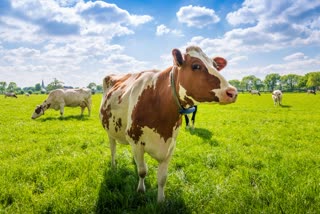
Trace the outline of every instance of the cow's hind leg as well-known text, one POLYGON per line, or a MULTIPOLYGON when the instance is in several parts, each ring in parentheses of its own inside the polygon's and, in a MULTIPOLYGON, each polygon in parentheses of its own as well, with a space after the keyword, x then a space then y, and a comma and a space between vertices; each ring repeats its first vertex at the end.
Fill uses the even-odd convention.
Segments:
POLYGON ((92 115, 91 114, 91 106, 92 102, 91 99, 89 99, 86 104, 87 104, 88 112, 88 116, 92 115))
POLYGON ((167 179, 167 174, 169 162, 170 158, 168 158, 168 159, 164 161, 159 163, 158 174, 157 172, 158 189, 158 194, 157 199, 158 203, 163 202, 165 198, 164 191, 165 186, 167 179))
POLYGON ((109 141, 111 153, 111 163, 112 167, 115 167, 116 165, 116 160, 115 162, 116 156, 116 143, 115 139, 114 139, 110 137, 109 136, 109 141))
POLYGON ((139 176, 139 182, 137 190, 139 192, 145 192, 145 187, 144 180, 147 174, 147 166, 144 159, 144 150, 143 145, 136 145, 136 144, 132 146, 134 157, 135 162, 136 162, 138 174, 139 176))

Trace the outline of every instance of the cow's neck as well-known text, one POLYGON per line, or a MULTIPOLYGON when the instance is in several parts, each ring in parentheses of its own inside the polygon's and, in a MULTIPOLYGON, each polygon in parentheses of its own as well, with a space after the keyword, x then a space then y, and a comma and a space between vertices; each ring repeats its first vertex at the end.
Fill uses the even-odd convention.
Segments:
POLYGON ((183 107, 179 98, 179 96, 176 89, 175 74, 175 73, 178 68, 175 66, 173 66, 170 72, 170 82, 172 94, 176 103, 179 108, 179 113, 182 114, 186 114, 193 113, 195 110, 195 106, 194 106, 187 108, 183 107))

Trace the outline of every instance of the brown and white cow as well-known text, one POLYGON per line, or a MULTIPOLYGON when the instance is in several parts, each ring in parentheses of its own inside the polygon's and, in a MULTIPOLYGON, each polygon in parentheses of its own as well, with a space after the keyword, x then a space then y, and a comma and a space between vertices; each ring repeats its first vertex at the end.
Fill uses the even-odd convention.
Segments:
POLYGON ((281 107, 282 103, 282 92, 280 90, 276 90, 272 92, 272 98, 274 102, 274 105, 280 105, 281 107))
POLYGON ((18 98, 17 95, 13 92, 7 92, 4 94, 5 98, 10 97, 18 98))
POLYGON ((70 107, 76 107, 80 106, 81 108, 81 115, 83 115, 84 109, 88 107, 88 113, 90 117, 91 109, 91 90, 86 88, 81 88, 83 89, 57 89, 49 93, 48 97, 42 104, 37 106, 32 116, 32 119, 35 119, 39 117, 44 114, 44 112, 48 109, 60 110, 60 115, 63 116, 65 106, 70 107))
POLYGON ((172 50, 174 65, 162 71, 151 70, 138 73, 122 75, 109 75, 104 78, 103 83, 104 92, 100 109, 100 119, 104 128, 108 134, 110 144, 112 159, 112 165, 115 166, 116 145, 116 141, 123 144, 130 144, 138 170, 139 180, 137 191, 145 192, 144 180, 147 174, 147 166, 144 159, 145 152, 158 161, 159 165, 157 176, 158 184, 158 194, 157 199, 159 203, 165 199, 164 190, 167 178, 168 165, 176 145, 176 138, 182 122, 182 112, 186 109, 200 103, 210 102, 224 104, 235 103, 237 95, 237 90, 227 82, 223 76, 218 72, 219 67, 227 64, 226 60, 220 57, 212 59, 207 57, 199 47, 191 46, 186 49, 184 56, 177 48, 172 50))

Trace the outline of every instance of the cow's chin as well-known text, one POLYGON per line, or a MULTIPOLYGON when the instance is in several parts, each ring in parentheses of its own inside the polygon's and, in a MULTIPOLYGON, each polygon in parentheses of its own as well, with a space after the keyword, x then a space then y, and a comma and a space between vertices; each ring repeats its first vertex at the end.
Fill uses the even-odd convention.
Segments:
POLYGON ((43 114, 38 114, 40 115, 32 115, 31 119, 33 119, 33 120, 41 116, 43 114))

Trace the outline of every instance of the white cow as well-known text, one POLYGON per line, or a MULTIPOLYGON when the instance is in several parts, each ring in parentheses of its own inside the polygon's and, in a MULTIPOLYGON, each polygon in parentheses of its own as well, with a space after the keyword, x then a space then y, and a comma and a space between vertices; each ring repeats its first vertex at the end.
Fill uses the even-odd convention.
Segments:
POLYGON ((250 90, 248 91, 252 94, 250 95, 259 95, 260 96, 261 95, 259 91, 257 90, 250 90))
POLYGON ((60 115, 63 116, 65 106, 70 107, 76 107, 80 106, 81 108, 81 115, 83 115, 83 111, 87 106, 89 115, 90 117, 91 109, 91 90, 86 88, 82 88, 84 89, 58 89, 50 92, 47 99, 40 105, 37 106, 32 116, 32 119, 35 119, 39 117, 44 114, 44 112, 48 109, 60 110, 60 115))
POLYGON ((7 97, 11 97, 18 98, 17 95, 13 92, 6 92, 5 95, 5 99, 7 97))
POLYGON ((281 106, 282 105, 281 101, 282 103, 282 92, 280 90, 276 90, 272 92, 272 98, 274 102, 274 105, 279 105, 281 106))

